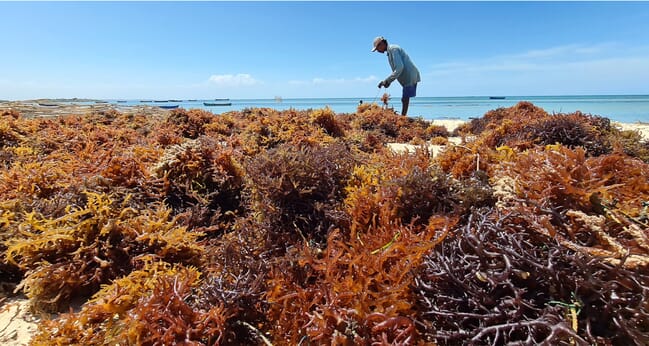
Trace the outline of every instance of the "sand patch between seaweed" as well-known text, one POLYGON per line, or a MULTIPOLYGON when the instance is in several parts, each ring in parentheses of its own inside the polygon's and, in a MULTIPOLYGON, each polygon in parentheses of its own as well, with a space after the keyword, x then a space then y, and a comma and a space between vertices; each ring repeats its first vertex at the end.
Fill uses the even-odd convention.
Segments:
POLYGON ((649 123, 642 122, 630 123, 622 123, 613 121, 612 124, 618 128, 622 130, 627 130, 638 131, 642 137, 646 140, 649 140, 649 123))
POLYGON ((4 298, 0 303, 0 344, 7 346, 11 346, 28 345, 32 337, 37 330, 40 318, 31 313, 29 301, 26 297, 17 296, 19 297, 4 298))

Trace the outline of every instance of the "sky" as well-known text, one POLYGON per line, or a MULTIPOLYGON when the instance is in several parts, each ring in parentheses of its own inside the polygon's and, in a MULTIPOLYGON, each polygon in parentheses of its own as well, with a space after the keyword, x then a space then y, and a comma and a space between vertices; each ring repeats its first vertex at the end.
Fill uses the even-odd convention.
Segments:
MULTIPOLYGON (((565 95, 649 94, 649 2, 319 2, 0 2, 0 99, 17 100, 40 98, 91 98, 102 99, 275 98, 371 97, 380 93, 377 84, 391 73, 386 55, 371 51, 373 38, 379 35, 404 48, 421 73, 417 96, 565 95)), ((401 88, 395 81, 388 91, 400 95, 401 88)))

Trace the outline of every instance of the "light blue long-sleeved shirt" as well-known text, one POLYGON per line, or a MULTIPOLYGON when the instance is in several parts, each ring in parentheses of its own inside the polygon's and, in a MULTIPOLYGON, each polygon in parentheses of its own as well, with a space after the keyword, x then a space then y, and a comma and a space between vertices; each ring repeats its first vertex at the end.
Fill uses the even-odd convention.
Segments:
POLYGON ((420 81, 420 73, 405 51, 399 45, 389 45, 387 51, 389 63, 393 72, 385 80, 388 84, 393 82, 396 79, 403 87, 414 85, 420 81))

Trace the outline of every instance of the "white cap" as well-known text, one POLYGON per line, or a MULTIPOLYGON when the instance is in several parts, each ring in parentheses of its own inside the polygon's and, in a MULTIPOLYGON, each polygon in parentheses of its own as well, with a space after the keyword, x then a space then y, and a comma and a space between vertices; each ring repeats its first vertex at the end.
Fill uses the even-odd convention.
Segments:
POLYGON ((377 50, 377 46, 383 41, 386 39, 382 36, 379 36, 375 38, 373 42, 373 49, 371 51, 373 52, 377 50))

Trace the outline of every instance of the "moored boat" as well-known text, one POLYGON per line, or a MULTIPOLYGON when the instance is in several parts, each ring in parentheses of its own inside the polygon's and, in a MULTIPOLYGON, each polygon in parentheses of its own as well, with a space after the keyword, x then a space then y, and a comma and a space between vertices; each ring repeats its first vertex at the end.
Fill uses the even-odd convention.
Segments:
POLYGON ((219 103, 203 102, 204 106, 231 106, 232 103, 230 102, 224 103, 226 102, 219 103))

